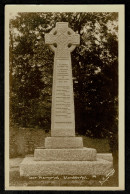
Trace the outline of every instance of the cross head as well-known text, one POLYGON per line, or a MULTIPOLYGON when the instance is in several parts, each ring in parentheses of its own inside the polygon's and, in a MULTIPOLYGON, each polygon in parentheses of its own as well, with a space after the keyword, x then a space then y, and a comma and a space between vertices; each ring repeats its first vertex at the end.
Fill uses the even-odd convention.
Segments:
POLYGON ((80 38, 79 34, 76 34, 72 29, 68 27, 68 22, 57 22, 56 25, 56 27, 52 29, 50 33, 46 34, 45 35, 45 44, 48 44, 51 48, 55 54, 55 57, 58 58, 69 58, 70 56, 70 52, 72 52, 75 48, 77 44, 78 46, 80 42, 80 38))

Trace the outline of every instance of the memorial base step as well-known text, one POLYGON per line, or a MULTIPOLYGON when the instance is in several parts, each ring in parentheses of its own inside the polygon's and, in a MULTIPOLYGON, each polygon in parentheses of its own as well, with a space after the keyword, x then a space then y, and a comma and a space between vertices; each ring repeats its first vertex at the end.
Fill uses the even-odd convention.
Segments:
POLYGON ((107 160, 113 162, 113 158, 112 153, 97 153, 97 158, 107 160))
POLYGON ((98 159, 95 161, 36 161, 35 162, 34 157, 25 157, 20 165, 20 176, 26 176, 24 177, 35 176, 45 176, 70 175, 91 175, 95 176, 99 175, 103 175, 105 176, 112 168, 112 162, 106 160, 98 159))
POLYGON ((84 146, 84 148, 72 149, 43 149, 41 148, 35 149, 34 154, 34 160, 49 161, 92 161, 96 160, 96 149, 89 148, 85 148, 84 146))
POLYGON ((83 148, 83 142, 82 137, 46 137, 45 140, 45 148, 50 149, 58 149, 62 148, 60 149, 67 148, 75 148, 73 149, 78 148, 83 148))

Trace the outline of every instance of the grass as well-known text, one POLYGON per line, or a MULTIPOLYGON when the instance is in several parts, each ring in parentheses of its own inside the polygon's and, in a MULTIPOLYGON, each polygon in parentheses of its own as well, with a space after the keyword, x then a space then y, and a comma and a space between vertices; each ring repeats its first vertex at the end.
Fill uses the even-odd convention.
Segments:
POLYGON ((93 148, 95 148, 96 149, 98 153, 110 153, 110 148, 109 143, 107 139, 103 139, 91 138, 83 136, 82 135, 83 141, 83 143, 84 147, 93 148))

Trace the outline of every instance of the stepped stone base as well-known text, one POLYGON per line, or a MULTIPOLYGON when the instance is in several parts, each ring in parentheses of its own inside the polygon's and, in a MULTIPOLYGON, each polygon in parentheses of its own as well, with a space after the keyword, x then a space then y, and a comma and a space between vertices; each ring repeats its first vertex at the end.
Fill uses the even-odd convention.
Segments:
POLYGON ((109 172, 112 167, 112 162, 107 161, 105 160, 99 159, 96 161, 35 161, 33 157, 26 157, 22 162, 20 165, 20 176, 44 176, 69 175, 105 175, 109 172))
POLYGON ((60 129, 52 129, 51 132, 51 137, 65 137, 70 136, 71 137, 75 137, 75 132, 74 128, 70 128, 72 129, 69 128, 67 129, 62 129, 64 130, 60 129))
POLYGON ((39 160, 42 161, 92 161, 96 160, 96 149, 88 148, 81 148, 79 149, 35 149, 34 154, 34 160, 39 161, 39 160))
POLYGON ((50 149, 56 149, 71 148, 75 148, 73 149, 78 148, 83 148, 83 142, 82 137, 49 137, 45 138, 45 148, 50 149))
POLYGON ((110 161, 111 162, 113 162, 113 158, 112 153, 97 153, 97 158, 110 161))

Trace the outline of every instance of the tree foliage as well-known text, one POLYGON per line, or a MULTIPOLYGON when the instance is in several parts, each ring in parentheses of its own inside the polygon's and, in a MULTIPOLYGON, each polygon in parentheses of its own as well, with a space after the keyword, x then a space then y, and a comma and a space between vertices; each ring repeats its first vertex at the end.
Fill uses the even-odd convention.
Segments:
POLYGON ((10 114, 11 122, 25 127, 36 126, 42 127, 45 129, 50 129, 51 117, 51 100, 53 63, 54 55, 47 45, 45 45, 44 37, 45 33, 49 33, 51 29, 55 27, 56 22, 68 22, 70 27, 76 32, 80 34, 80 45, 71 53, 72 62, 74 85, 75 114, 76 130, 77 133, 93 137, 106 137, 113 138, 115 134, 117 138, 118 124, 118 46, 118 13, 92 13, 18 13, 16 17, 10 20, 10 114))

